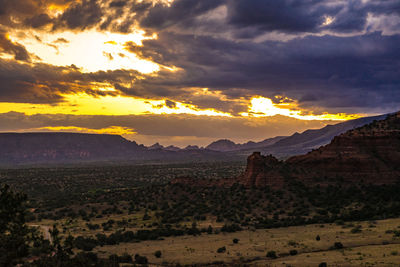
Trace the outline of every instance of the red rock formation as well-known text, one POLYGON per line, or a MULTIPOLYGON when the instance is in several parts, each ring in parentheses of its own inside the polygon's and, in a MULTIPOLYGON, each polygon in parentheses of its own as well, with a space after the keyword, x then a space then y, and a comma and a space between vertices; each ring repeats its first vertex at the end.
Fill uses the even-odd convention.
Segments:
POLYGON ((283 185, 283 177, 279 174, 278 167, 282 164, 276 158, 271 155, 266 156, 262 156, 259 152, 255 152, 248 157, 246 170, 244 174, 238 178, 239 182, 248 187, 256 186, 257 187, 271 186, 272 187, 279 187, 283 185))
MULTIPOLYGON (((265 157, 256 151, 247 158, 247 167, 245 173, 235 179, 210 182, 207 185, 227 185, 238 182, 247 187, 260 187, 269 186, 275 188, 284 186, 285 178, 299 180, 309 185, 314 184, 314 179, 323 180, 322 184, 334 183, 339 179, 349 183, 384 184, 400 182, 400 112, 389 116, 384 120, 378 121, 349 131, 334 138, 331 143, 307 154, 290 158, 284 162, 281 162, 271 155, 265 157)), ((180 182, 191 183, 193 179, 180 182)), ((207 182, 197 182, 204 185, 208 183, 207 182)))
POLYGON ((290 158, 284 162, 280 162, 275 158, 271 156, 263 156, 257 152, 248 157, 247 167, 245 173, 237 179, 246 186, 264 186, 279 187, 283 185, 284 181, 282 173, 285 169, 291 171, 284 174, 289 178, 301 180, 307 184, 313 183, 314 179, 323 180, 327 183, 340 179, 348 183, 389 184, 400 181, 400 112, 388 116, 385 120, 377 121, 347 132, 334 138, 331 143, 318 149, 303 155, 290 158))
POLYGON ((297 156, 288 159, 286 163, 307 171, 301 178, 305 179, 314 177, 318 175, 330 178, 342 178, 346 181, 351 182, 357 182, 362 181, 366 183, 377 184, 385 184, 399 182, 400 172, 400 112, 390 116, 385 120, 380 121, 349 131, 334 138, 331 143, 305 155, 297 156))

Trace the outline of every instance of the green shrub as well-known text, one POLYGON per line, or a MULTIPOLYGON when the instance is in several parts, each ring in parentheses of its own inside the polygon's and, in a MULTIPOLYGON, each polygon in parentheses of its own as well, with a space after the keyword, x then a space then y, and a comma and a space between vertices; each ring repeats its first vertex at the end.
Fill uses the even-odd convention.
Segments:
POLYGON ((160 250, 156 250, 158 251, 155 251, 154 255, 156 258, 160 258, 162 255, 161 251, 160 250))
POLYGON ((226 247, 224 246, 225 247, 221 247, 217 249, 217 253, 222 253, 226 252, 226 247))
POLYGON ((274 251, 268 251, 266 255, 266 257, 274 259, 278 258, 277 257, 276 252, 274 251))
POLYGON ((337 249, 342 249, 344 247, 342 243, 340 242, 335 242, 334 244, 334 248, 337 249))

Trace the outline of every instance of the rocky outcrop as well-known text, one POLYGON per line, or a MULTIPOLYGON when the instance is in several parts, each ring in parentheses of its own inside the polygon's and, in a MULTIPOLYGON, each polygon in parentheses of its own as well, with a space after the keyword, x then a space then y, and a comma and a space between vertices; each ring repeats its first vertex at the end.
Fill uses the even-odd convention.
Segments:
POLYGON ((381 116, 366 117, 339 123, 334 125, 328 125, 320 129, 313 129, 307 130, 301 133, 296 133, 291 136, 277 140, 271 143, 264 143, 270 139, 266 140, 258 144, 257 147, 249 147, 249 149, 243 150, 249 154, 255 150, 260 151, 264 154, 271 154, 279 158, 287 158, 288 156, 301 155, 311 151, 322 146, 330 143, 334 137, 353 129, 365 125, 374 121, 375 120, 381 120, 385 119, 387 115, 379 115, 381 116))
POLYGON ((390 115, 385 119, 373 122, 364 126, 346 132, 334 138, 329 145, 323 146, 304 155, 291 157, 285 161, 280 161, 271 155, 265 157, 259 152, 255 152, 248 157, 246 170, 241 176, 232 179, 208 181, 204 180, 198 181, 187 178, 174 181, 182 184, 205 186, 231 185, 235 183, 239 183, 247 187, 265 187, 280 188, 284 186, 286 181, 295 180, 300 181, 308 185, 318 184, 323 185, 334 184, 339 180, 348 184, 356 183, 381 185, 382 184, 392 184, 400 181, 400 112, 390 115))
POLYGON ((286 163, 298 169, 302 169, 304 173, 300 178, 306 180, 321 176, 329 178, 340 178, 349 182, 357 182, 362 181, 366 183, 377 184, 389 184, 399 181, 400 175, 400 112, 389 116, 385 120, 377 121, 362 127, 349 131, 334 138, 331 143, 305 155, 297 156, 288 159, 286 163))
POLYGON ((262 156, 258 151, 248 157, 247 167, 245 173, 237 179, 246 186, 264 186, 279 187, 283 185, 285 179, 296 179, 307 184, 312 184, 317 181, 321 184, 334 183, 340 179, 346 183, 383 184, 392 184, 400 181, 400 112, 388 116, 383 120, 373 122, 369 124, 346 132, 334 138, 329 145, 323 146, 304 155, 291 157, 284 162, 280 162, 275 158, 271 156, 262 156))
POLYGON ((248 187, 265 187, 263 186, 279 187, 283 185, 284 181, 283 177, 280 173, 279 169, 281 165, 282 165, 280 161, 271 155, 264 156, 259 152, 255 152, 247 158, 247 166, 244 174, 238 178, 238 182, 248 187))

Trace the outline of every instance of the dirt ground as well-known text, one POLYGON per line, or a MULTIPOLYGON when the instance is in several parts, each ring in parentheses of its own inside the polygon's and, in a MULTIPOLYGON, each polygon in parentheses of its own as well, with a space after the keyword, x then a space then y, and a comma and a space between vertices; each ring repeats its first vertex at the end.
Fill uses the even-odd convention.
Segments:
POLYGON ((184 265, 218 263, 224 262, 225 264, 242 263, 257 266, 317 266, 324 261, 330 266, 400 266, 400 239, 392 234, 385 231, 400 229, 400 219, 390 219, 373 222, 355 222, 351 225, 322 224, 263 230, 249 230, 233 233, 209 234, 204 234, 195 237, 191 236, 173 237, 162 240, 136 243, 124 243, 114 246, 97 247, 94 251, 105 257, 114 253, 121 255, 125 252, 133 255, 138 254, 146 256, 151 264, 157 265, 164 264, 180 264, 184 265), (344 249, 331 249, 336 242, 342 242, 344 249), (273 259, 266 257, 268 251, 275 251, 277 258, 273 259), (162 253, 161 258, 156 258, 153 253, 159 249, 162 253), (218 254, 217 249, 225 246, 225 252, 218 254), (359 225, 360 232, 351 231, 359 225), (297 255, 290 255, 290 251, 296 251, 297 255), (240 241, 236 244, 232 243, 235 238, 240 241), (316 235, 320 235, 320 241, 316 240, 316 235))

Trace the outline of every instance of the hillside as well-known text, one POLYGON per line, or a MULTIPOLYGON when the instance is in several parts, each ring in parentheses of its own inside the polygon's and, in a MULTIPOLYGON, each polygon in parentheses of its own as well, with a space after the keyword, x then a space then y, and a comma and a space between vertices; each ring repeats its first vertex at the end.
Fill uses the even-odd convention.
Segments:
POLYGON ((308 183, 317 183, 328 184, 339 179, 351 183, 384 184, 390 184, 398 182, 400 177, 400 112, 388 115, 386 119, 378 121, 378 120, 364 126, 351 130, 336 137, 327 145, 323 146, 304 155, 296 156, 290 158, 283 162, 271 156, 263 156, 258 152, 253 153, 248 159, 246 171, 243 175, 239 177, 239 181, 247 186, 267 186, 280 187, 289 179, 296 179, 308 183))
POLYGON ((157 161, 187 161, 188 158, 192 160, 213 160, 221 157, 219 152, 204 150, 192 150, 188 151, 182 150, 176 151, 152 147, 148 148, 133 141, 130 141, 118 135, 98 134, 66 133, 0 133, 0 165, 39 164, 56 164, 89 162, 110 161, 146 161, 150 160, 157 161))
POLYGON ((242 144, 237 144, 230 140, 225 139, 221 139, 213 142, 206 147, 206 149, 212 150, 214 151, 229 152, 242 150, 253 149, 261 147, 264 147, 272 145, 281 140, 287 137, 285 136, 276 136, 278 137, 269 138, 259 142, 256 142, 250 141, 246 143, 242 144))
POLYGON ((328 125, 320 129, 313 129, 307 130, 301 133, 296 133, 290 136, 280 136, 269 138, 259 142, 250 141, 246 143, 240 144, 234 143, 233 141, 226 139, 221 139, 213 142, 206 146, 206 149, 223 152, 227 152, 231 154, 247 155, 251 153, 255 150, 261 151, 265 154, 271 154, 280 158, 286 158, 292 156, 306 153, 314 149, 327 144, 336 136, 347 131, 369 123, 375 120, 384 119, 387 115, 385 115, 366 117, 339 123, 332 125, 328 125))

